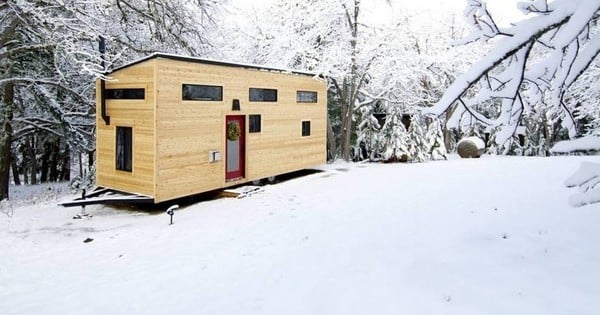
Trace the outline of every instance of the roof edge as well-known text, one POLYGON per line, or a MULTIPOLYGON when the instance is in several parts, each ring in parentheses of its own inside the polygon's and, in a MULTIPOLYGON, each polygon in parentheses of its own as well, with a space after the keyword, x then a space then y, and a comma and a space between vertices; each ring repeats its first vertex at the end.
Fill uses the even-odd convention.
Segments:
POLYGON ((115 68, 107 74, 108 74, 133 66, 152 59, 159 58, 188 62, 212 65, 218 65, 222 66, 235 67, 278 72, 283 73, 289 73, 314 77, 316 76, 320 76, 319 74, 295 70, 262 66, 262 65, 238 63, 226 61, 215 60, 172 54, 157 52, 141 58, 124 65, 115 68))

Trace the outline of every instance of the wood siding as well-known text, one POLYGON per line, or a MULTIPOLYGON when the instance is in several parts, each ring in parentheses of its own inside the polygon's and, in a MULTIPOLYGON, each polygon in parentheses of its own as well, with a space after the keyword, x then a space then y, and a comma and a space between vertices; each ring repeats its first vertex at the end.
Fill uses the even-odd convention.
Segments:
POLYGON ((111 75, 116 81, 107 83, 106 88, 127 87, 146 87, 146 100, 107 100, 107 112, 111 118, 111 126, 105 126, 97 105, 98 142, 98 185, 153 196, 156 203, 323 164, 326 157, 326 84, 324 80, 303 75, 177 60, 157 57, 117 71, 111 75), (245 178, 236 181, 226 182, 225 177, 226 144, 225 121, 226 115, 245 115, 246 125, 245 178), (115 126, 133 126, 133 171, 129 173, 115 170, 115 126), (217 85, 223 87, 223 101, 182 101, 182 84, 217 85), (249 102, 249 87, 278 89, 278 99, 277 103, 265 102, 249 102), (296 103, 296 93, 298 91, 317 91, 319 103, 296 103), (249 124, 248 115, 261 114, 261 133, 248 133, 249 124), (302 137, 302 121, 311 121, 311 136, 302 137), (219 151, 222 159, 213 163, 209 161, 209 151, 219 151), (231 111, 234 98, 240 100, 240 111, 231 111))
POLYGON ((111 74, 106 84, 106 89, 131 88, 145 88, 145 100, 111 99, 106 100, 107 113, 110 118, 110 125, 106 125, 101 116, 100 95, 100 83, 97 81, 97 105, 96 112, 97 140, 97 167, 96 171, 97 177, 97 185, 112 188, 117 190, 154 196, 155 178, 155 128, 154 107, 155 101, 154 69, 155 59, 111 74), (130 172, 116 170, 116 127, 132 127, 133 135, 133 142, 132 171, 130 172))

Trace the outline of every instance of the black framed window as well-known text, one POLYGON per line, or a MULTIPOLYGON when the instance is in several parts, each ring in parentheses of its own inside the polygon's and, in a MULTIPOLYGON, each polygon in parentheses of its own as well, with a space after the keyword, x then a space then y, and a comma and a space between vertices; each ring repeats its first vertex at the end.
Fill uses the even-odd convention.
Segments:
POLYGON ((257 133, 261 132, 261 115, 249 115, 249 132, 252 133, 257 133))
POLYGON ((119 170, 131 172, 132 170, 132 127, 116 127, 116 169, 119 170))
POLYGON ((309 121, 302 121, 302 135, 303 137, 308 136, 310 136, 311 132, 311 122, 309 121))
POLYGON ((202 85, 188 84, 182 84, 182 100, 209 101, 223 101, 223 86, 202 85))
POLYGON ((317 92, 311 91, 297 91, 297 102, 300 103, 317 103, 318 99, 318 95, 317 92))
POLYGON ((275 89, 252 88, 251 88, 249 90, 249 100, 252 102, 277 102, 277 90, 275 89))
POLYGON ((121 89, 105 89, 105 99, 137 99, 141 100, 145 99, 145 88, 125 88, 121 89))

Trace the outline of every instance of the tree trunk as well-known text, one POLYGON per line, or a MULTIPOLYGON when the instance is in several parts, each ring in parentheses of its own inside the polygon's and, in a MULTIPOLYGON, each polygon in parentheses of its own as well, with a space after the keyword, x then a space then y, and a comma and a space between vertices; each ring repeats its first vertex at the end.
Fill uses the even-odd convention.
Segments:
POLYGON ((48 180, 49 158, 50 160, 51 150, 53 149, 49 142, 45 142, 43 146, 43 150, 41 164, 41 169, 40 182, 43 183, 47 182, 48 180))
POLYGON ((22 158, 20 168, 23 175, 23 181, 25 185, 29 185, 28 166, 27 158, 26 153, 26 145, 22 143, 20 146, 19 153, 21 154, 22 158))
POLYGON ((94 164, 94 151, 89 151, 88 154, 88 170, 91 170, 93 168, 94 164))
POLYGON ((9 180, 11 160, 12 127, 11 123, 13 118, 14 90, 14 84, 10 82, 4 85, 4 95, 3 100, 0 100, 0 177, 0 200, 9 199, 9 180))
POLYGON ((16 154, 11 154, 11 165, 13 177, 13 179, 15 186, 20 186, 21 184, 21 183, 18 170, 18 166, 16 162, 16 154))
POLYGON ((359 86, 360 84, 357 71, 357 51, 358 29, 358 20, 360 8, 360 0, 354 0, 353 12, 346 12, 348 17, 348 21, 352 36, 350 40, 351 52, 351 61, 349 78, 345 78, 343 88, 344 92, 341 101, 342 128, 341 133, 341 142, 342 158, 347 161, 351 161, 351 143, 353 128, 352 124, 353 120, 354 108, 359 86))
POLYGON ((448 122, 450 119, 455 108, 456 107, 450 107, 445 113, 446 116, 444 121, 443 130, 443 134, 444 142, 447 152, 449 153, 451 152, 453 148, 451 147, 452 143, 451 139, 452 135, 448 127, 448 122))
POLYGON ((327 117, 327 160, 330 161, 334 161, 337 157, 337 151, 335 135, 333 129, 330 118, 329 114, 327 117))
MULTIPOLYGON (((351 148, 351 143, 352 121, 352 106, 349 102, 348 97, 343 97, 341 107, 342 118, 341 123, 342 123, 341 134, 341 144, 342 158, 347 161, 351 161, 351 154, 350 156, 351 148)), ((349 93, 343 93, 345 96, 349 93)), ((343 89, 346 90, 346 88, 343 89)))
POLYGON ((26 153, 28 157, 30 177, 30 183, 31 185, 35 185, 39 182, 37 180, 36 161, 36 153, 34 148, 35 144, 35 139, 33 135, 32 135, 30 139, 26 144, 26 153))
POLYGON ((71 168, 70 164, 71 160, 70 151, 68 147, 66 147, 65 150, 64 154, 62 156, 62 165, 60 175, 60 181, 69 181, 70 179, 70 168, 71 168))
POLYGON ((56 140, 55 142, 51 143, 50 148, 51 148, 50 153, 50 165, 49 178, 51 182, 56 182, 58 179, 58 162, 60 155, 60 140, 56 140))

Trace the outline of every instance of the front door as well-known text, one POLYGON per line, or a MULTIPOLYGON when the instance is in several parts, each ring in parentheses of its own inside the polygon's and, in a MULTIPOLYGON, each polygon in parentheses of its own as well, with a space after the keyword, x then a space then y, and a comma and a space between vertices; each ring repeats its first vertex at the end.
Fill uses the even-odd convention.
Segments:
POLYGON ((244 177, 245 159, 245 116, 226 116, 225 132, 226 142, 226 180, 229 181, 238 179, 244 177))

